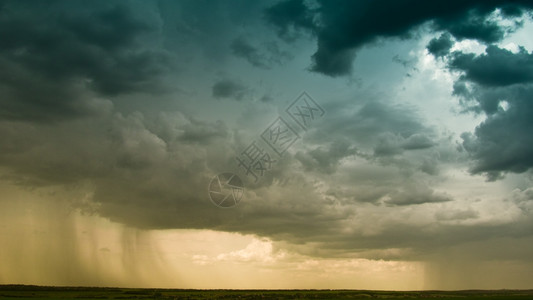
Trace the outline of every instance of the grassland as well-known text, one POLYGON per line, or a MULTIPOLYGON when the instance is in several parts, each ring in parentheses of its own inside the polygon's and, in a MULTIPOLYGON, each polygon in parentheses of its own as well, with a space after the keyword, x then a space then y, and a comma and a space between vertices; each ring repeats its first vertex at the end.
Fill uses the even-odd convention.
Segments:
POLYGON ((19 285, 0 285, 0 299, 13 299, 17 300, 32 299, 76 299, 80 300, 103 299, 396 299, 400 300, 419 299, 448 300, 474 299, 485 300, 518 300, 533 299, 533 290, 475 290, 453 291, 379 291, 357 290, 197 290, 175 289, 150 289, 116 288, 68 287, 54 287, 19 285))

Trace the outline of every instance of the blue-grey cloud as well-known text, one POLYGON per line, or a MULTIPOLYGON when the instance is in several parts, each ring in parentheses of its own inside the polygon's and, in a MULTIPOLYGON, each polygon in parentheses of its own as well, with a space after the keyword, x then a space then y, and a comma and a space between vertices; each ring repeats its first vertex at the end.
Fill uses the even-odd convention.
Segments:
POLYGON ((83 96, 91 93, 107 97, 130 93, 140 92, 161 93, 167 88, 163 84, 162 77, 171 67, 170 55, 162 49, 157 49, 145 46, 144 41, 157 31, 155 23, 139 17, 131 7, 127 7, 121 2, 100 2, 93 6, 88 6, 83 2, 32 2, 31 6, 15 1, 5 1, 0 12, 0 38, 3 42, 0 46, 0 114, 3 118, 40 120, 61 119, 87 114, 83 96))
POLYGON ((478 0, 458 1, 425 1, 421 0, 399 1, 384 0, 380 1, 318 1, 312 6, 301 0, 288 0, 276 4, 267 11, 267 19, 276 26, 281 37, 298 30, 306 32, 316 37, 318 47, 312 58, 313 62, 311 70, 331 76, 348 75, 352 70, 352 64, 357 50, 364 46, 385 38, 405 38, 412 34, 420 25, 430 22, 433 29, 441 31, 446 31, 458 39, 475 39, 485 43, 491 43, 501 40, 506 32, 512 29, 502 27, 488 17, 497 8, 503 8, 503 18, 514 18, 522 14, 524 9, 533 7, 530 1, 505 1, 501 0, 483 1, 478 0))
POLYGON ((464 72, 464 79, 485 86, 505 86, 524 83, 533 83, 533 53, 529 53, 522 46, 516 54, 506 49, 502 49, 493 45, 489 45, 483 54, 479 55, 468 53, 457 52, 453 53, 449 63, 450 69, 464 72))
MULTIPOLYGON (((432 187, 432 183, 447 179, 438 172, 454 156, 452 139, 446 140, 425 121, 414 106, 398 104, 392 92, 367 91, 312 76, 296 70, 280 75, 274 67, 283 67, 283 47, 246 36, 236 39, 257 15, 258 1, 242 1, 238 7, 222 1, 158 1, 156 16, 122 2, 99 2, 94 7, 77 2, 36 2, 36 11, 21 2, 0 2, 0 33, 6 40, 0 47, 0 161, 3 179, 26 187, 53 186, 80 190, 94 206, 93 212, 111 220, 139 228, 209 229, 254 234, 303 246, 302 253, 320 256, 342 256, 383 257, 371 251, 395 248, 412 250, 411 254, 398 254, 392 259, 420 259, 415 255, 439 252, 448 246, 505 235, 516 237, 532 236, 528 194, 516 196, 524 214, 509 223, 455 224, 478 216, 476 209, 447 214, 445 205, 455 206, 457 199, 432 187), (328 113, 301 137, 259 184, 247 184, 246 200, 233 210, 219 210, 207 198, 207 184, 215 173, 237 168, 234 157, 250 143, 250 128, 235 128, 218 119, 223 115, 255 121, 260 113, 275 111, 276 103, 286 101, 284 93, 305 83, 332 89, 331 97, 320 101, 328 113), (191 93, 160 97, 173 56, 183 61, 191 93), (268 95, 255 101, 243 102, 253 89, 247 84, 256 80, 287 86, 274 86, 268 95), (247 70, 246 84, 228 78, 212 81, 213 76, 231 68, 247 70), (66 13, 55 15, 50 7, 63 7, 66 13), (131 92, 149 94, 141 99, 129 97, 131 92), (62 120, 35 125, 34 120, 62 120), (252 65, 234 64, 236 57, 252 65), (194 85, 207 86, 212 89, 198 91, 194 85), (218 101, 210 98, 242 100, 240 102, 218 101), (410 214, 414 212, 427 213, 421 218, 410 214), (195 111, 202 111, 203 117, 193 116, 195 111), (178 52, 169 55, 168 45, 178 52), (214 107, 229 111, 209 111, 214 107)), ((486 42, 500 38, 506 29, 495 28, 491 22, 481 18, 502 2, 451 1, 447 2, 407 1, 405 7, 398 1, 318 2, 318 6, 308 6, 313 1, 281 1, 268 10, 267 18, 285 41, 293 41, 299 34, 310 34, 319 38, 315 70, 332 75, 347 73, 356 50, 381 38, 403 37, 425 21, 442 20, 433 24, 433 29, 449 33, 450 41, 470 37, 486 42), (470 30, 472 25, 480 25, 480 32, 470 30), (402 15, 399 8, 413 8, 402 15)), ((482 55, 450 54, 446 33, 435 44, 432 53, 440 55, 462 76, 455 93, 488 117, 473 134, 463 136, 463 149, 474 159, 473 173, 521 172, 531 167, 531 114, 528 64, 506 70, 504 60, 515 66, 532 55, 526 52, 510 53, 496 47, 482 55), (513 80, 492 79, 501 67, 513 80)), ((525 2, 516 2, 517 6, 502 6, 509 18, 521 15, 525 2)), ((395 61, 409 66, 409 61, 396 57, 395 61)), ((75 207, 86 205, 72 200, 75 207)))
POLYGON ((447 55, 452 47, 453 46, 453 42, 451 39, 451 35, 447 33, 443 33, 439 38, 435 38, 431 40, 427 47, 428 51, 432 54, 437 57, 441 57, 447 55))
POLYGON ((519 86, 515 87, 492 89, 473 95, 479 101, 488 101, 484 98, 496 99, 496 102, 506 100, 509 105, 507 109, 500 108, 496 112, 492 113, 475 129, 474 133, 466 133, 462 135, 464 148, 471 154, 475 162, 472 168, 472 173, 486 173, 490 179, 501 178, 502 173, 508 172, 523 173, 533 167, 533 138, 531 134, 533 127, 531 116, 533 112, 533 106, 530 101, 533 94, 532 86, 525 87, 519 86))
POLYGON ((533 129, 533 122, 530 116, 533 112, 533 106, 530 100, 533 95, 533 54, 529 53, 521 46, 516 54, 506 49, 491 45, 486 48, 485 52, 479 55, 457 51, 447 55, 447 65, 449 69, 460 73, 460 77, 454 84, 454 94, 461 98, 468 110, 484 113, 488 118, 478 125, 473 133, 466 133, 462 134, 463 146, 475 161, 471 169, 472 173, 485 173, 491 181, 501 178, 505 172, 522 173, 533 167, 533 141, 530 133, 533 129))

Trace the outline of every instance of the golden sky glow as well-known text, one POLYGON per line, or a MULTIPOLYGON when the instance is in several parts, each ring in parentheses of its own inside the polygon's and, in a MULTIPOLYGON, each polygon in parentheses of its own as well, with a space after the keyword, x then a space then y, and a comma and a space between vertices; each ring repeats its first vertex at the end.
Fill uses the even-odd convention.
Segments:
POLYGON ((50 189, 26 190, 3 184, 4 195, 14 201, 1 204, 0 235, 4 246, 0 252, 0 263, 2 267, 2 282, 47 285, 72 285, 177 288, 252 288, 279 289, 302 288, 320 288, 404 290, 443 288, 493 288, 499 284, 516 288, 526 288, 531 271, 528 267, 517 262, 500 262, 472 263, 451 251, 437 261, 393 261, 358 258, 319 258, 297 254, 268 239, 255 236, 204 230, 148 230, 132 229, 96 216, 70 210, 62 195, 50 189), (510 278, 496 270, 511 272, 519 276, 510 278), (479 276, 480 269, 487 276, 479 276), (473 271, 479 275, 471 277, 473 271))

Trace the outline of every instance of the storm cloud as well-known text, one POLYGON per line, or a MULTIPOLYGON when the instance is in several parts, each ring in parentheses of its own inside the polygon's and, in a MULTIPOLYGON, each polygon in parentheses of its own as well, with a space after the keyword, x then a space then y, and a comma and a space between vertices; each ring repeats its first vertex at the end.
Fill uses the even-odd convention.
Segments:
POLYGON ((451 39, 451 35, 446 33, 444 33, 438 38, 433 38, 428 45, 427 48, 429 52, 437 57, 441 57, 447 55, 452 47, 453 46, 453 42, 451 39))
POLYGON ((518 53, 513 53, 506 49, 501 49, 496 46, 492 45, 487 47, 484 54, 478 55, 470 53, 467 54, 459 52, 454 53, 449 64, 450 69, 464 71, 464 79, 484 86, 493 87, 509 86, 514 84, 529 83, 533 82, 533 54, 528 53, 524 48, 520 48, 518 53))
MULTIPOLYGON (((311 1, 291 0, 274 3, 255 1, 230 2, 222 1, 98 1, 91 4, 75 1, 32 2, 0 1, 0 185, 2 212, 12 219, 34 212, 32 204, 58 198, 65 211, 142 231, 161 234, 161 243, 178 244, 181 257, 191 264, 216 262, 218 256, 228 264, 236 256, 251 260, 259 254, 207 256, 187 246, 195 240, 171 238, 170 230, 254 237, 262 240, 246 251, 257 251, 266 258, 260 268, 275 273, 281 256, 293 270, 313 259, 360 259, 407 263, 446 262, 447 254, 456 252, 459 260, 531 263, 531 169, 533 165, 533 104, 533 60, 530 45, 518 45, 523 36, 501 44, 515 33, 524 34, 531 1, 311 1), (245 186, 243 198, 237 207, 220 209, 209 200, 210 181, 223 171, 239 175, 245 186), (272 152, 272 144, 260 135, 276 120, 284 119, 299 138, 282 154, 272 152), (272 165, 256 180, 236 159, 254 142, 260 154, 271 153, 272 165), (326 112, 319 117, 305 114, 306 106, 293 103, 305 90, 326 112), (291 106, 303 117, 312 118, 312 126, 302 129, 291 106), (351 69, 357 55, 362 71, 351 69), (33 194, 35 202, 17 201, 33 194), (311 73, 306 56, 312 55, 311 73), (329 78, 352 74, 351 78, 329 78)), ((129 248, 118 254, 113 245, 93 243, 74 222, 61 243, 69 243, 71 235, 94 244, 98 255, 126 262, 129 248)), ((13 235, 4 222, 0 226, 0 240, 13 235)), ((160 251, 153 256, 163 265, 171 259, 160 251)), ((34 220, 45 220, 58 214, 43 214, 34 220)), ((74 259, 73 268, 81 268, 82 261, 74 259)), ((51 255, 64 254, 57 245, 51 255)), ((16 256, 18 247, 4 253, 16 256)), ((40 222, 29 222, 23 231, 40 222)))
POLYGON ((467 110, 475 111, 484 113, 487 117, 472 133, 463 133, 463 146, 472 156, 474 163, 471 169, 472 173, 485 173, 491 181, 500 178, 506 172, 523 173, 530 169, 533 165, 531 158, 533 154, 532 142, 530 133, 533 127, 530 115, 533 111, 533 107, 530 100, 533 95, 533 55, 522 47, 515 53, 494 45, 488 45, 483 54, 466 53, 458 51, 447 54, 447 67, 461 75, 454 85, 454 94, 461 98, 467 110))
POLYGON ((373 44, 382 39, 398 38, 404 39, 416 34, 416 30, 425 23, 430 23, 430 27, 438 31, 446 31, 459 40, 466 39, 474 39, 486 43, 499 42, 511 28, 504 28, 488 18, 498 7, 502 9, 502 17, 514 18, 523 14, 523 8, 529 8, 533 5, 528 1, 434 1, 430 2, 413 0, 409 1, 318 1, 317 5, 308 5, 302 0, 288 0, 274 5, 266 12, 268 20, 277 27, 281 37, 285 37, 289 33, 298 30, 306 32, 317 38, 317 49, 312 58, 313 63, 311 67, 312 71, 335 77, 350 74, 352 70, 352 63, 358 50, 365 46, 373 44))
POLYGON ((90 113, 87 97, 83 96, 90 92, 104 97, 127 93, 142 92, 162 92, 164 88, 160 79, 170 66, 169 55, 160 49, 146 47, 144 42, 157 30, 157 24, 152 20, 136 16, 131 9, 117 2, 99 3, 95 6, 88 6, 81 2, 64 3, 60 2, 43 3, 33 2, 30 10, 26 4, 11 1, 4 2, 0 14, 0 36, 3 42, 0 47, 1 113, 4 118, 17 119, 60 119, 90 113))

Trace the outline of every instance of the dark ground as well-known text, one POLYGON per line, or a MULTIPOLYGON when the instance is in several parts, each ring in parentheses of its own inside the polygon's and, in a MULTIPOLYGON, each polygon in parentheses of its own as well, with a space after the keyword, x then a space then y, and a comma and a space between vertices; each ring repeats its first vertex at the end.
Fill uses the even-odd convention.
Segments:
POLYGON ((457 300, 468 299, 493 300, 497 299, 502 300, 526 299, 533 300, 533 290, 474 290, 452 291, 380 291, 358 290, 196 290, 174 289, 150 289, 116 288, 68 287, 54 287, 19 285, 0 285, 0 299, 82 299, 86 300, 95 299, 400 299, 404 300, 413 299, 457 300))

